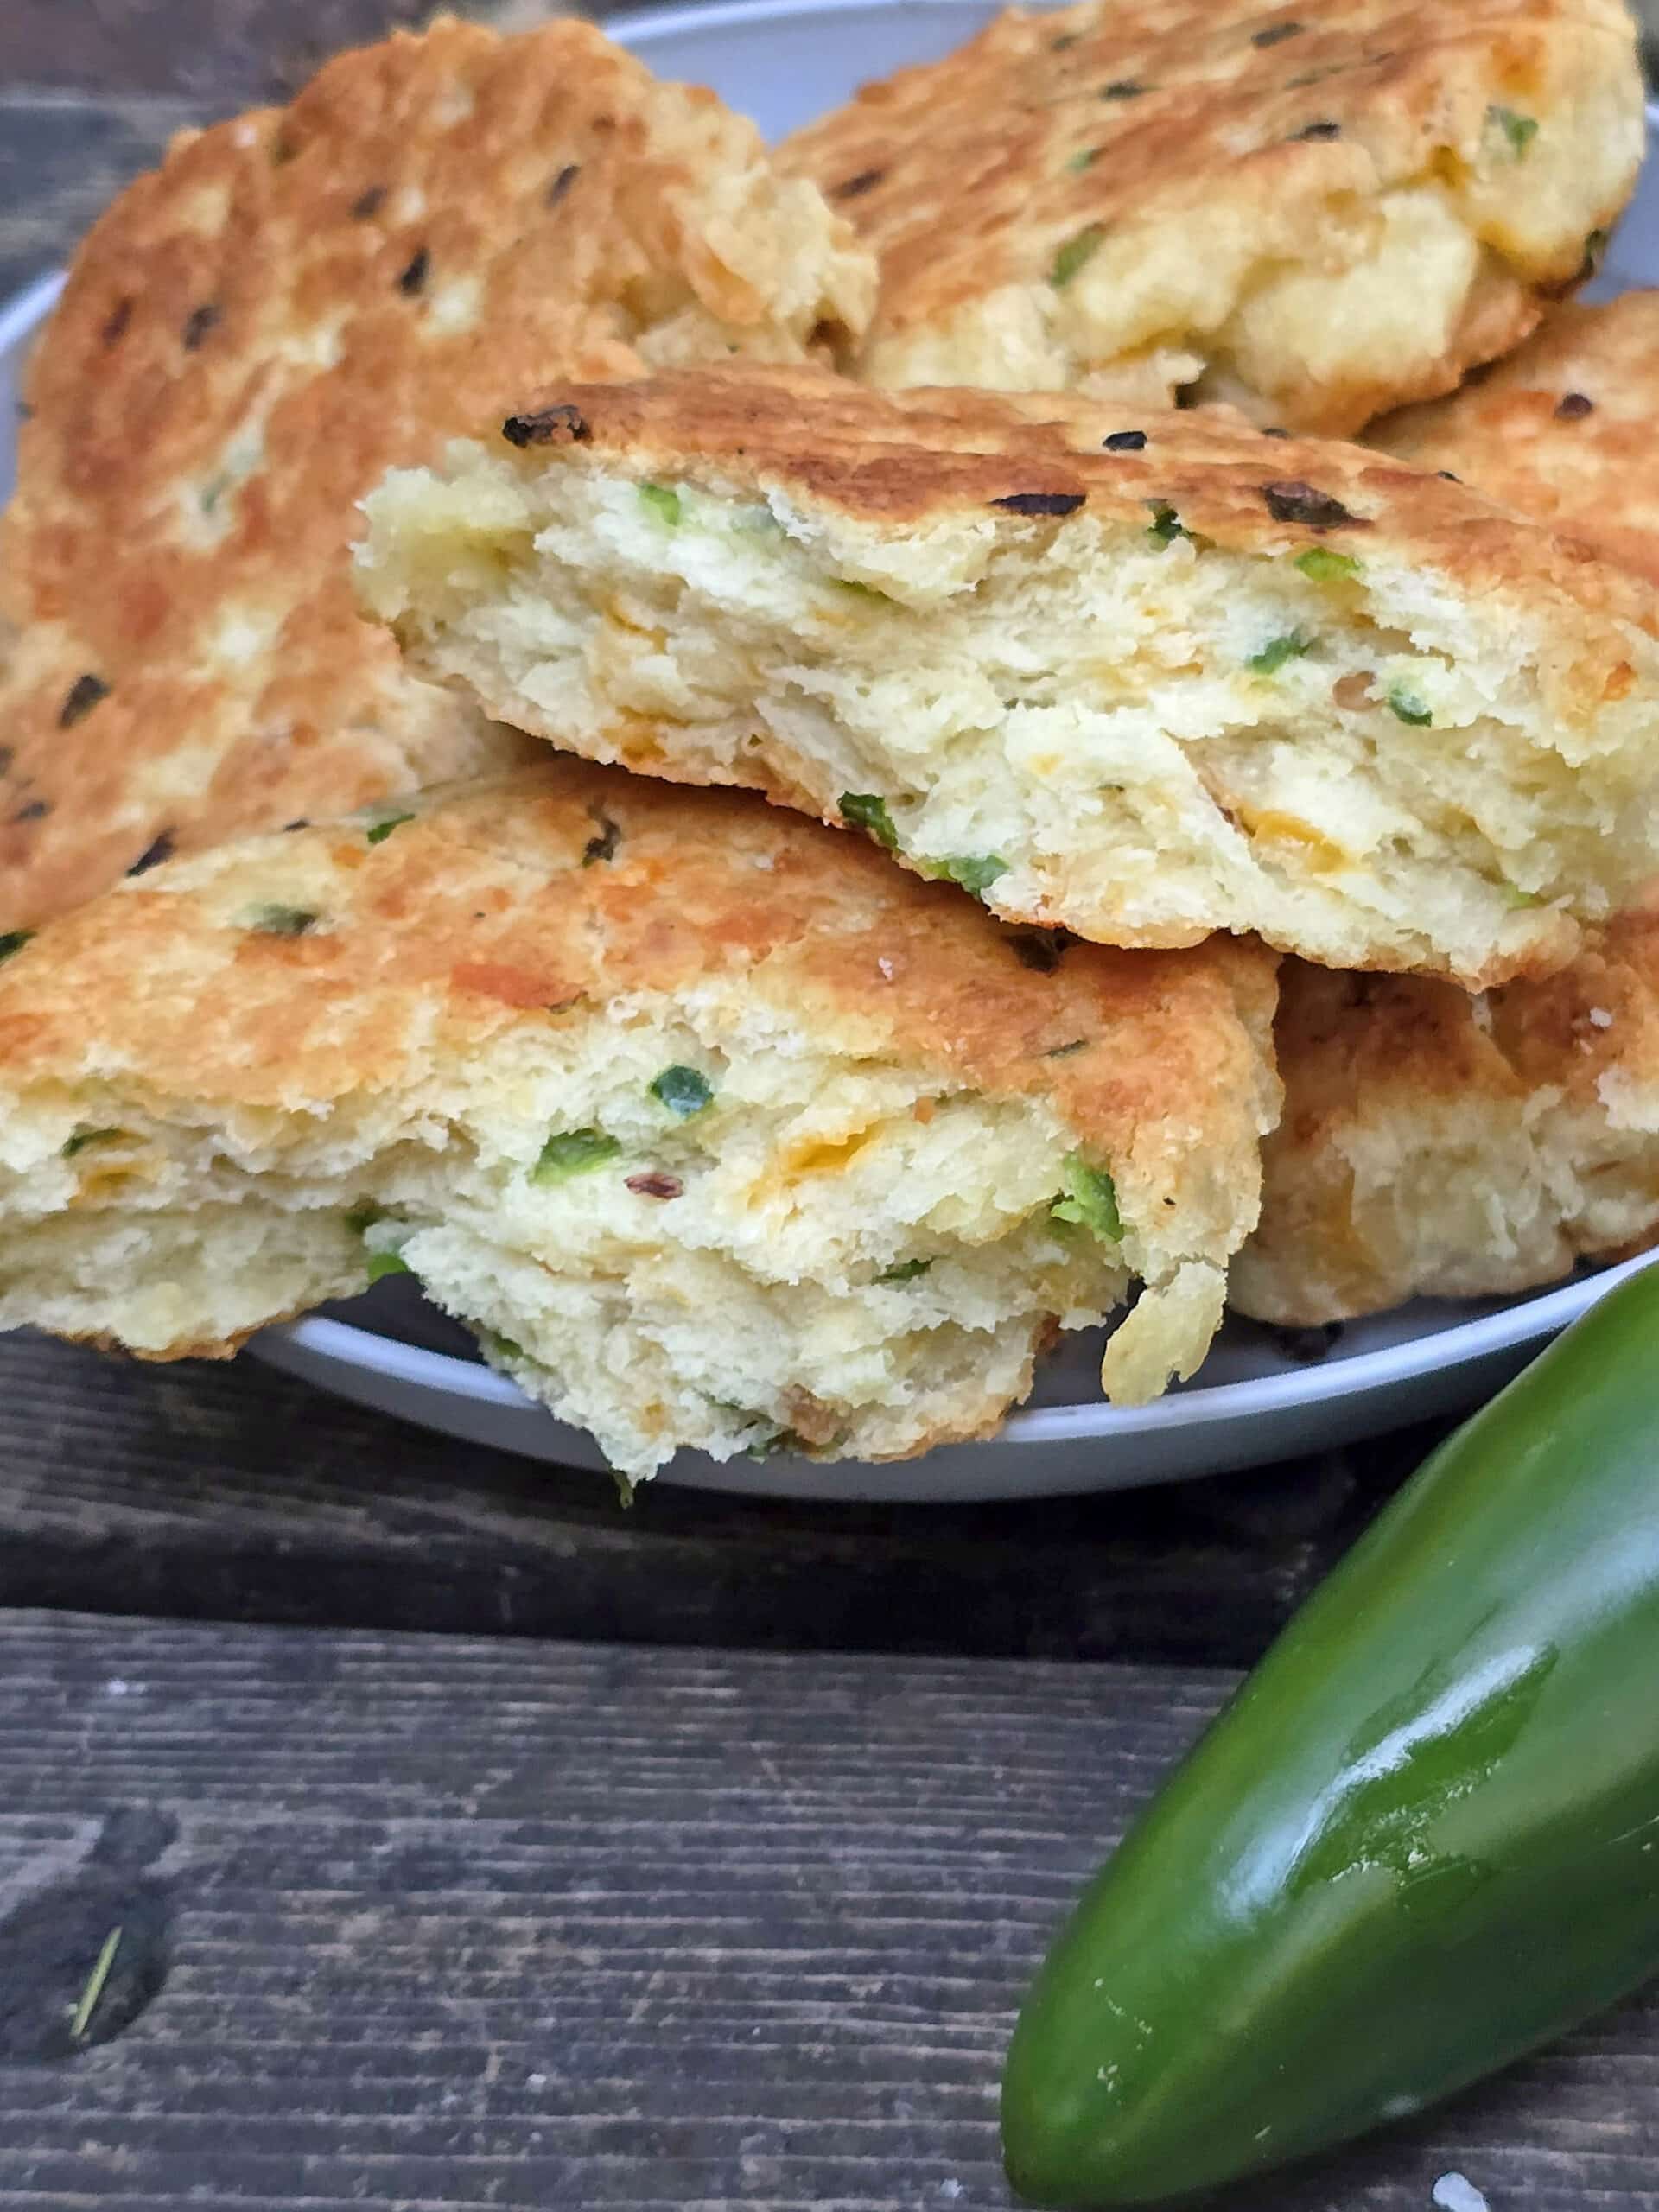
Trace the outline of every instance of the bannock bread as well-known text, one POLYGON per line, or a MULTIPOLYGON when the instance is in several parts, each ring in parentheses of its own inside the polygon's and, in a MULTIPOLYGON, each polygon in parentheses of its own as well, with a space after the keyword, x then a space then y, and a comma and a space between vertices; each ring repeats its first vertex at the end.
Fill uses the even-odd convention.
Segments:
POLYGON ((1319 1325, 1387 1308, 1411 1296, 1515 1294, 1563 1277, 1581 1257, 1608 1258, 1650 1244, 1659 1234, 1659 913, 1650 906, 1620 917, 1602 942, 1553 979, 1473 996, 1425 979, 1339 976, 1287 962, 1276 1034, 1287 1096, 1282 1122, 1266 1147, 1262 1222, 1232 1268, 1232 1302, 1256 1319, 1294 1325, 1319 1325))
POLYGON ((563 384, 483 440, 454 443, 442 468, 394 472, 372 497, 359 573, 368 605, 392 624, 419 673, 458 684, 487 713, 583 753, 677 780, 754 785, 776 800, 861 827, 919 873, 951 877, 1002 915, 1128 946, 1189 944, 1214 929, 1249 931, 1328 965, 1440 972, 1472 987, 1556 968, 1659 864, 1659 601, 1649 587, 1459 486, 1349 445, 1265 437, 1224 409, 1139 416, 1062 395, 882 394, 809 371, 731 370, 603 387, 563 384))
POLYGON ((0 951, 0 1327, 29 1324, 162 1357, 226 1351, 257 1327, 406 1267, 524 1387, 594 1432, 619 1470, 645 1475, 680 1446, 898 1458, 995 1428, 1054 1331, 1093 1325, 1140 1289, 1107 1347, 1103 1379, 1115 1398, 1136 1402, 1198 1365, 1220 1317, 1229 1259, 1256 1218, 1260 1139, 1278 1110, 1269 1052, 1274 962, 1248 944, 1132 957, 1001 926, 955 890, 918 883, 868 846, 735 793, 693 793, 552 758, 519 776, 170 862, 0 951))
POLYGON ((162 856, 524 757, 519 743, 402 670, 388 639, 358 619, 348 582, 355 502, 391 462, 416 460, 547 373, 638 376, 648 365, 747 354, 798 359, 823 334, 857 330, 874 289, 868 254, 808 183, 774 174, 755 130, 709 93, 664 84, 587 25, 564 20, 512 41, 452 21, 335 60, 292 104, 178 137, 160 169, 133 185, 91 232, 29 374, 17 488, 0 548, 0 931, 29 925, 162 856))
POLYGON ((1564 305, 1521 349, 1445 400, 1399 411, 1373 426, 1365 441, 1416 466, 1448 470, 1497 501, 1584 539, 1603 557, 1659 581, 1659 290, 1629 292, 1605 306, 1564 305))
POLYGON ((1096 0, 1057 13, 1008 11, 956 54, 876 84, 785 143, 781 160, 819 184, 880 254, 883 284, 860 372, 878 385, 1060 388, 1135 375, 1242 403, 1266 423, 1348 434, 1384 408, 1452 390, 1469 366, 1503 353, 1527 335, 1547 303, 1587 272, 1632 188, 1643 147, 1642 86, 1630 15, 1612 0, 1321 0, 1315 8, 1262 6, 1259 0, 1096 0))
MULTIPOLYGON (((1263 1220, 1232 1271, 1235 1303, 1262 1319, 1315 1325, 1387 1307, 1418 1293, 1507 1295, 1560 1279, 1581 1258, 1605 1259, 1649 1243, 1659 1230, 1659 918, 1649 897, 1558 976, 1474 998, 1429 982, 1333 976, 1287 963, 1276 1039, 1287 1094, 1285 1117, 1267 1148, 1263 1220)), ((1414 464, 1446 467, 1510 506, 1575 533, 1607 558, 1659 581, 1659 478, 1651 427, 1659 403, 1659 293, 1642 292, 1600 307, 1564 307, 1523 349, 1448 400, 1390 416, 1370 435, 1414 464)))

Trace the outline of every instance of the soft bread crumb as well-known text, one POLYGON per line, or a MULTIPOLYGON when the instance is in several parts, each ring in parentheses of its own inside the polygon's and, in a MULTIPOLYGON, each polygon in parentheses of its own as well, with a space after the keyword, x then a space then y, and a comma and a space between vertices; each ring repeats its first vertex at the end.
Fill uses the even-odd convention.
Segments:
POLYGON ((700 378, 560 390, 580 439, 454 444, 441 470, 395 471, 370 499, 359 584, 418 667, 536 735, 656 776, 757 785, 775 798, 871 830, 920 873, 949 874, 1009 918, 1063 925, 1096 941, 1141 946, 1191 944, 1215 928, 1249 931, 1327 965, 1442 972, 1471 987, 1554 968, 1659 862, 1659 613, 1649 589, 1454 485, 1335 443, 1267 440, 1219 410, 1124 419, 1109 406, 950 392, 886 397, 804 373, 711 372, 700 378))
POLYGON ((1262 1221, 1232 1268, 1230 1300, 1245 1314, 1276 1323, 1306 1326, 1387 1309, 1413 1296, 1510 1295, 1564 1278, 1581 1259, 1607 1260, 1646 1247, 1659 1235, 1659 915, 1641 911, 1619 918, 1602 942, 1549 982, 1513 985, 1478 1000, 1427 980, 1337 976, 1287 963, 1276 1045, 1287 1095, 1282 1124, 1266 1146, 1262 1221))
POLYGON ((1136 957, 1018 940, 957 893, 918 884, 866 846, 734 794, 689 793, 563 760, 512 780, 170 863, 47 929, 0 964, 0 1326, 32 1325, 164 1357, 227 1351, 252 1330, 405 1267, 527 1390, 593 1433, 620 1471, 646 1475, 679 1447, 887 1459, 989 1432, 1028 1389, 1033 1359, 1057 1330, 1096 1326, 1140 1288, 1122 1341, 1108 1346, 1113 1390, 1139 1401, 1197 1363, 1217 1322, 1227 1261, 1255 1218, 1260 1136, 1278 1108, 1268 1052, 1274 963, 1249 946, 1136 957))
POLYGON ((779 158, 819 184, 880 255, 883 285, 858 369, 873 384, 1060 390, 1122 374, 1155 353, 1189 390, 1247 405, 1262 423, 1346 435, 1385 408, 1453 389, 1470 366, 1507 353, 1587 269, 1633 187, 1643 147, 1642 81, 1630 13, 1614 0, 1476 0, 1427 11, 1414 0, 1321 0, 1317 9, 1263 9, 1260 0, 1092 0, 1061 11, 1009 10, 953 54, 872 85, 785 143, 779 158))
POLYGON ((1139 1305, 1116 1329, 1108 1345, 1102 1369, 1103 1387, 1114 1403, 1142 1404, 1161 1395, 1172 1376, 1185 1380, 1198 1370, 1222 1320, 1227 1281, 1223 1271, 1201 1262, 1182 1265, 1142 1324, 1139 1305))

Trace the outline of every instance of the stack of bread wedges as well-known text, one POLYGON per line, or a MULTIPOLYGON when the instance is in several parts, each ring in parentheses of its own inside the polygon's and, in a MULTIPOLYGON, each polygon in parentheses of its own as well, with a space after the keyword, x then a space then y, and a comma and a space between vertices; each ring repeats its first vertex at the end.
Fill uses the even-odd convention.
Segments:
POLYGON ((877 85, 769 153, 749 123, 569 21, 507 39, 454 21, 337 59, 292 103, 184 136, 93 230, 32 362, 0 557, 0 1327, 32 1325, 157 1358, 228 1354, 258 1329, 403 1274, 632 1481, 683 1449, 882 1460, 995 1433, 1061 1331, 1103 1329, 1103 1390, 1134 1405, 1197 1373, 1225 1313, 1319 1331, 1415 1296, 1517 1293, 1659 1236, 1659 296, 1574 304, 1633 190, 1645 137, 1633 27, 1618 0, 1089 1, 1055 13, 1009 12, 957 53, 877 85))

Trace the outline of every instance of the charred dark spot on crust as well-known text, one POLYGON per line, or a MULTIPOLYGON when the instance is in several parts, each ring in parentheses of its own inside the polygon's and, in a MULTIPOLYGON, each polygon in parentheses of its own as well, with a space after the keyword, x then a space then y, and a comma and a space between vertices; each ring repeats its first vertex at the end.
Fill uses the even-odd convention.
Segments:
POLYGON ((1056 53, 1068 50, 1079 42, 1081 34, 1071 32, 1060 35, 1050 40, 1050 50, 1056 53))
POLYGON ((305 830, 310 826, 309 819, 306 817, 298 817, 283 825, 283 834, 305 830))
POLYGON ((128 876, 139 875, 171 858, 175 849, 174 836, 170 830, 162 830, 127 870, 128 876))
POLYGON ((1595 276, 1601 265, 1608 240, 1608 232, 1603 228, 1591 230, 1586 238, 1582 260, 1573 283, 1587 281, 1595 276))
POLYGON ((556 207, 564 198, 580 174, 580 164, 569 163, 562 168, 548 187, 544 197, 544 205, 550 208, 556 207))
POLYGON ((1269 512, 1275 521, 1295 524, 1319 530, 1361 524, 1363 518, 1355 516, 1335 497, 1299 480, 1283 480, 1264 485, 1261 489, 1269 512))
POLYGON ((298 154, 299 148, 294 140, 284 133, 279 133, 272 142, 270 148, 270 159, 273 167, 281 168, 291 162, 298 154))
POLYGON ((878 167, 861 171, 831 188, 830 197, 838 200, 849 200, 862 196, 880 183, 887 174, 886 168, 878 167))
POLYGON ((583 868, 597 863, 608 863, 613 861, 622 836, 620 826, 600 809, 595 807, 589 810, 590 817, 598 826, 599 834, 589 840, 584 847, 582 861, 583 868))
POLYGON ((1110 81, 1101 89, 1099 97, 1103 100, 1115 101, 1124 100, 1143 96, 1151 87, 1135 79, 1128 79, 1110 81))
POLYGON ((207 337, 223 319, 223 309, 216 303, 207 302, 194 308, 187 319, 181 333, 181 342, 185 350, 193 352, 199 349, 207 337))
POLYGON ((425 286, 430 266, 429 250, 423 245, 397 277, 397 289, 406 296, 416 296, 422 293, 425 286))
POLYGON ((1435 472, 1436 475, 1444 480, 1451 481, 1455 484, 1461 484, 1463 480, 1452 472, 1442 469, 1435 472))
POLYGON ((1582 418, 1593 411, 1595 404, 1588 395, 1577 391, 1568 391, 1563 395, 1554 410, 1557 419, 1572 420, 1582 418))
POLYGON ((587 442, 590 436, 589 426, 579 410, 572 404, 562 404, 532 413, 511 416, 502 424, 502 436, 517 448, 587 442))
POLYGON ((101 334, 102 342, 106 346, 113 346, 121 339, 130 325, 135 302, 131 295, 122 298, 113 308, 104 324, 101 334))
POLYGON ((636 1193, 661 1200, 674 1199, 683 1194, 684 1185, 680 1178, 663 1171, 648 1171, 628 1176, 625 1179, 626 1188, 636 1193))
POLYGON ((79 721, 110 693, 110 686, 95 673, 88 672, 77 678, 67 695, 60 711, 59 726, 67 729, 79 721))
POLYGON ((1292 135, 1292 143, 1330 142, 1341 138, 1341 124, 1336 121, 1322 120, 1309 124, 1292 135))
POLYGON ((1251 34, 1250 43, 1258 49, 1268 48, 1301 34, 1306 27, 1299 22, 1293 21, 1268 26, 1251 34))
POLYGON ((1084 504, 1086 494, 1077 493, 1034 491, 1012 493, 991 499, 989 505, 1002 511, 1022 516, 1042 517, 1062 517, 1074 512, 1084 504))
POLYGON ((373 185, 363 190, 353 203, 350 212, 352 218, 357 220, 369 220, 377 213, 384 204, 387 194, 387 188, 383 185, 373 185))
POLYGON ((21 824, 44 818, 52 811, 50 804, 43 799, 36 799, 28 803, 13 813, 10 819, 15 824, 21 824))
POLYGON ((1147 434, 1141 430, 1129 429, 1109 434, 1102 442, 1103 450, 1115 453, 1138 452, 1144 450, 1147 443, 1147 434))
POLYGON ((297 938, 311 931, 321 918, 317 912, 279 904, 270 904, 255 909, 248 917, 245 925, 251 933, 285 939, 297 938))
POLYGON ((1004 940, 1021 964, 1036 972, 1051 975, 1058 969, 1065 951, 1078 941, 1075 935, 1064 928, 1025 927, 1004 931, 1004 940))
POLYGON ((1087 1049, 1090 1040, 1084 1038, 1078 1038, 1047 1050, 1040 1056, 1047 1059, 1057 1059, 1073 1056, 1087 1049))
POLYGON ((1307 1327, 1269 1326, 1268 1334, 1282 1356, 1301 1365, 1317 1363, 1326 1358, 1344 1332, 1344 1323, 1333 1321, 1307 1327))
POLYGON ((1269 438, 1281 440, 1290 438, 1291 433, 1287 429, 1278 426, 1272 426, 1262 429, 1262 435, 1269 438))

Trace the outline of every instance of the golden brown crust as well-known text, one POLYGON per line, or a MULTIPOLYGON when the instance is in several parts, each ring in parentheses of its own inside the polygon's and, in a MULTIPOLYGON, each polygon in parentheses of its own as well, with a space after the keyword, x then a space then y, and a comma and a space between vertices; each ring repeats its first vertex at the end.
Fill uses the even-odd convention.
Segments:
POLYGON ((688 792, 565 759, 515 778, 439 797, 373 844, 363 822, 315 828, 176 863, 55 922, 0 969, 0 1094, 99 1078, 135 1084, 153 1099, 320 1110, 365 1089, 393 1090, 524 1026, 729 975, 856 1051, 933 1064, 988 1093, 1046 1097, 1084 1146, 1112 1161, 1125 1202, 1169 1209, 1148 1226, 1172 1249, 1224 1261, 1254 1220, 1258 1134, 1277 1103, 1266 1053, 1275 962, 1255 946, 1219 939, 1192 952, 1128 954, 1077 944, 1065 950, 999 924, 953 889, 917 882, 868 845, 731 792, 688 792), (270 907, 315 917, 298 935, 274 934, 257 925, 270 907))
POLYGON ((1583 539, 1605 558, 1659 582, 1659 290, 1631 292, 1605 305, 1560 307, 1529 343, 1443 401, 1402 410, 1374 425, 1365 442, 1421 467, 1449 470, 1495 500, 1583 539))
POLYGON ((1474 1001, 1453 985, 1427 978, 1348 975, 1289 961, 1285 965, 1274 1046, 1287 1093, 1279 1128, 1264 1147, 1265 1214, 1247 1250, 1249 1274, 1235 1279, 1233 1294, 1242 1311, 1289 1325, 1316 1325, 1385 1308, 1410 1296, 1420 1287, 1370 1232, 1368 1205, 1359 1198, 1351 1140, 1357 1131, 1377 1123, 1399 1125, 1432 1143, 1433 1106, 1443 1100, 1511 1103, 1518 1090, 1514 1073, 1473 1017, 1474 1001))
POLYGON ((1287 1323, 1318 1323, 1382 1309, 1420 1292, 1509 1293, 1559 1278, 1580 1257, 1612 1258, 1648 1246, 1659 1233, 1659 905, 1627 913, 1560 975, 1471 997, 1452 986, 1423 978, 1345 975, 1286 962, 1274 1039, 1287 1095, 1281 1122, 1265 1145, 1262 1222, 1235 1271, 1235 1294, 1245 1312, 1287 1323))
MULTIPOLYGON (((1144 526, 1155 509, 1172 507, 1187 530, 1224 547, 1271 557, 1315 547, 1441 573, 1469 595, 1510 594, 1561 624, 1557 708, 1573 716, 1630 681, 1622 623, 1659 636, 1659 601, 1645 584, 1608 566, 1581 543, 1504 512, 1478 493, 1355 445, 1322 439, 1268 438, 1228 408, 1168 410, 1126 423, 1122 405, 1064 394, 941 391, 875 391, 808 368, 732 367, 604 385, 567 382, 541 388, 522 412, 574 407, 582 427, 578 440, 520 448, 522 467, 619 466, 645 480, 664 474, 741 497, 773 492, 827 509, 898 543, 917 524, 957 516, 1011 538, 1053 524, 1017 503, 1052 499, 1144 526), (1307 492, 1333 499, 1347 514, 1343 521, 1280 519, 1307 492), (1103 442, 1128 428, 1145 431, 1142 450, 1106 451, 1103 442)), ((496 426, 491 442, 498 454, 512 451, 496 426)))
POLYGON ((800 185, 772 180, 756 132, 709 94, 664 85, 587 25, 563 20, 515 41, 449 20, 334 60, 292 103, 178 138, 160 169, 136 183, 94 228, 30 371, 16 497, 5 524, 0 615, 23 632, 0 689, 0 930, 64 909, 159 851, 183 850, 522 758, 519 744, 402 671, 391 642, 359 620, 346 577, 356 502, 390 463, 424 459, 446 433, 506 404, 553 365, 594 378, 641 372, 639 344, 676 328, 686 353, 800 353, 818 319, 852 312, 861 255, 800 185))
POLYGON ((1305 1142, 1352 1097, 1376 1095, 1385 1084, 1430 1103, 1480 1094, 1497 1100, 1548 1089, 1561 1103, 1592 1109, 1602 1097, 1610 1074, 1646 1080, 1659 1065, 1659 912, 1649 908, 1621 916, 1599 941, 1556 976, 1471 997, 1449 985, 1424 979, 1349 976, 1288 963, 1277 1033, 1282 1055, 1298 1071, 1299 1116, 1286 1115, 1286 1139, 1305 1142), (1607 1014, 1606 1022, 1591 1020, 1591 1008, 1607 1014))
MULTIPOLYGON (((1328 0, 1309 10, 1249 0, 1090 0, 1054 14, 1009 10, 945 60, 899 72, 786 141, 780 158, 820 184, 880 253, 883 288, 864 356, 874 381, 917 383, 912 366, 957 342, 969 354, 999 318, 1014 372, 998 381, 1071 380, 1158 346, 1190 351, 1198 368, 1231 368, 1236 317, 1261 284, 1298 264, 1325 275, 1375 250, 1384 203, 1413 191, 1431 193, 1472 245, 1451 328, 1425 337, 1408 385, 1367 381, 1362 357, 1333 370, 1328 331, 1307 330, 1300 371, 1278 391, 1281 422, 1350 431, 1387 404, 1451 388, 1466 367, 1523 339, 1546 298, 1582 273, 1587 232, 1609 226, 1629 193, 1639 156, 1640 86, 1629 14, 1613 0, 1473 0, 1452 11, 1432 0, 1328 0), (1019 376, 1020 330, 1039 318, 1061 334, 1040 378, 1019 376), (1070 315, 1083 256, 1111 272, 1088 317, 1070 315)), ((1400 296, 1399 315, 1409 319, 1423 302, 1400 296)))

